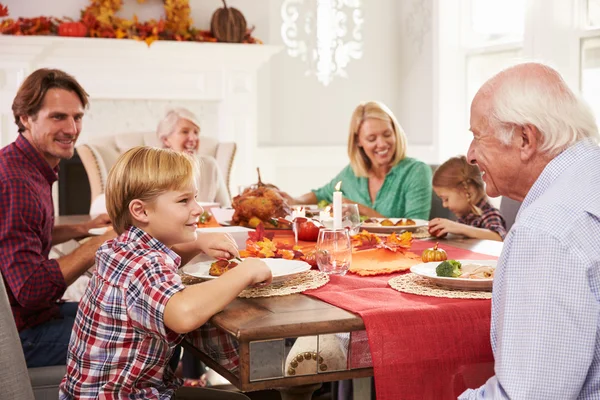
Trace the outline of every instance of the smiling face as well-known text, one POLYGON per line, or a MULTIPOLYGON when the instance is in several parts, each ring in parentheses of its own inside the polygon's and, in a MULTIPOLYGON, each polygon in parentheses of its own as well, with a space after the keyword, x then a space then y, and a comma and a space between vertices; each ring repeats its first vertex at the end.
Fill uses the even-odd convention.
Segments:
POLYGON ((183 243, 191 242, 197 239, 197 235, 196 230, 199 217, 203 212, 203 208, 196 202, 196 195, 197 191, 195 185, 191 184, 181 190, 170 190, 158 196, 152 201, 146 204, 145 209, 148 221, 146 226, 144 227, 145 231, 168 246, 183 243))
POLYGON ((511 142, 507 145, 498 139, 493 128, 489 123, 487 116, 491 114, 491 100, 478 94, 474 99, 471 108, 470 129, 473 134, 473 138, 469 147, 467 158, 469 162, 477 164, 481 171, 483 180, 486 186, 486 193, 491 197, 511 194, 511 187, 517 180, 521 166, 520 152, 517 143, 517 134, 512 134, 511 142))
POLYGON ((358 146, 362 148, 364 152, 371 162, 371 167, 380 167, 389 166, 394 159, 396 146, 396 137, 393 130, 392 124, 388 121, 372 118, 368 118, 362 124, 358 133, 358 138, 357 142, 358 146))
POLYGON ((54 88, 47 91, 40 109, 36 115, 30 116, 20 116, 21 122, 26 128, 23 135, 36 149, 53 168, 57 166, 61 159, 70 159, 74 154, 74 148, 82 127, 82 121, 84 110, 82 103, 76 93, 62 89, 54 88))
POLYGON ((181 151, 193 155, 198 151, 199 145, 199 136, 200 130, 198 126, 186 119, 180 118, 174 128, 173 133, 163 138, 163 143, 165 147, 177 151, 181 151))

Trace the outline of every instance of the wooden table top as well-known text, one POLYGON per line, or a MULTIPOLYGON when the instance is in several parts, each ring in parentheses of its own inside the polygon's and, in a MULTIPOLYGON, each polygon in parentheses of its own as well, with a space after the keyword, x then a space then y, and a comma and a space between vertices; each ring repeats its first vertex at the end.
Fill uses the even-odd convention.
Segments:
MULTIPOLYGON (((284 296, 252 299, 237 298, 221 312, 210 320, 218 327, 230 333, 242 341, 249 341, 330 333, 355 331, 365 329, 363 321, 359 316, 314 298, 301 294, 284 296)), ((498 256, 502 248, 502 242, 482 240, 454 238, 442 241, 452 246, 484 254, 498 256)))

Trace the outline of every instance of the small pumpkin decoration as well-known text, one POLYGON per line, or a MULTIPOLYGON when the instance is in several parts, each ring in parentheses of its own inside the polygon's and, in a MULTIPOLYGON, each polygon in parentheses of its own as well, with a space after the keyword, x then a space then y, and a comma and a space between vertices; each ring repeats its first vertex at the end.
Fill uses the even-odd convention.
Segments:
POLYGON ((220 8, 215 11, 212 17, 211 24, 211 34, 220 42, 241 43, 243 40, 247 30, 247 23, 242 13, 237 9, 232 7, 228 7, 225 0, 222 0, 225 8, 220 8))
POLYGON ((433 248, 429 248, 424 250, 421 257, 423 262, 430 262, 443 261, 447 260, 447 255, 446 251, 438 247, 439 243, 436 243, 433 248))
POLYGON ((87 34, 87 27, 81 22, 61 22, 58 27, 58 32, 59 36, 68 37, 85 37, 87 34))

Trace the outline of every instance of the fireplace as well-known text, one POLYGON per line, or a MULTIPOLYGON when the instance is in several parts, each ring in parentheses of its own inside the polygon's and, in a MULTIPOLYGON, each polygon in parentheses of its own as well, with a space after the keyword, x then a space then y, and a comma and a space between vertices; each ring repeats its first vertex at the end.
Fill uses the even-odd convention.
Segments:
MULTIPOLYGON (((230 186, 235 189, 240 183, 255 181, 254 170, 256 163, 258 128, 258 96, 257 71, 274 54, 282 50, 280 46, 159 41, 148 47, 145 43, 129 40, 86 38, 68 38, 48 36, 0 36, 0 106, 0 145, 4 146, 13 141, 16 135, 11 124, 10 104, 19 85, 28 74, 40 67, 59 68, 75 76, 90 95, 90 108, 84 119, 84 125, 78 144, 104 136, 130 132, 153 131, 159 118, 169 106, 185 106, 198 114, 204 133, 224 142, 236 141, 238 150, 232 172, 230 186)), ((89 212, 89 188, 85 171, 77 156, 70 160, 62 162, 58 188, 55 192, 56 212, 63 215, 89 212)), ((269 87, 261 86, 259 90, 269 92, 269 87)))

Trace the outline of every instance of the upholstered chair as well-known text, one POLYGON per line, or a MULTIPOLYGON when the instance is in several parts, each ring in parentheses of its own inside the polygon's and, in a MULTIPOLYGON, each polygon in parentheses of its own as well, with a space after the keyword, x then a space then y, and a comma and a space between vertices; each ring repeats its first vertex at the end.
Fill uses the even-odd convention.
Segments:
POLYGON ((46 400, 58 398, 58 387, 66 371, 65 366, 57 366, 34 368, 27 369, 20 339, 15 324, 2 275, 0 274, 0 390, 0 398, 8 400, 46 400))
MULTIPOLYGON (((120 155, 131 148, 138 146, 145 146, 162 147, 159 140, 154 132, 130 133, 99 137, 77 147, 77 151, 88 176, 91 190, 91 198, 92 202, 100 195, 104 193, 108 173, 120 155)), ((213 138, 201 136, 199 154, 215 157, 229 191, 232 166, 236 151, 236 143, 230 142, 219 142, 213 138)))

